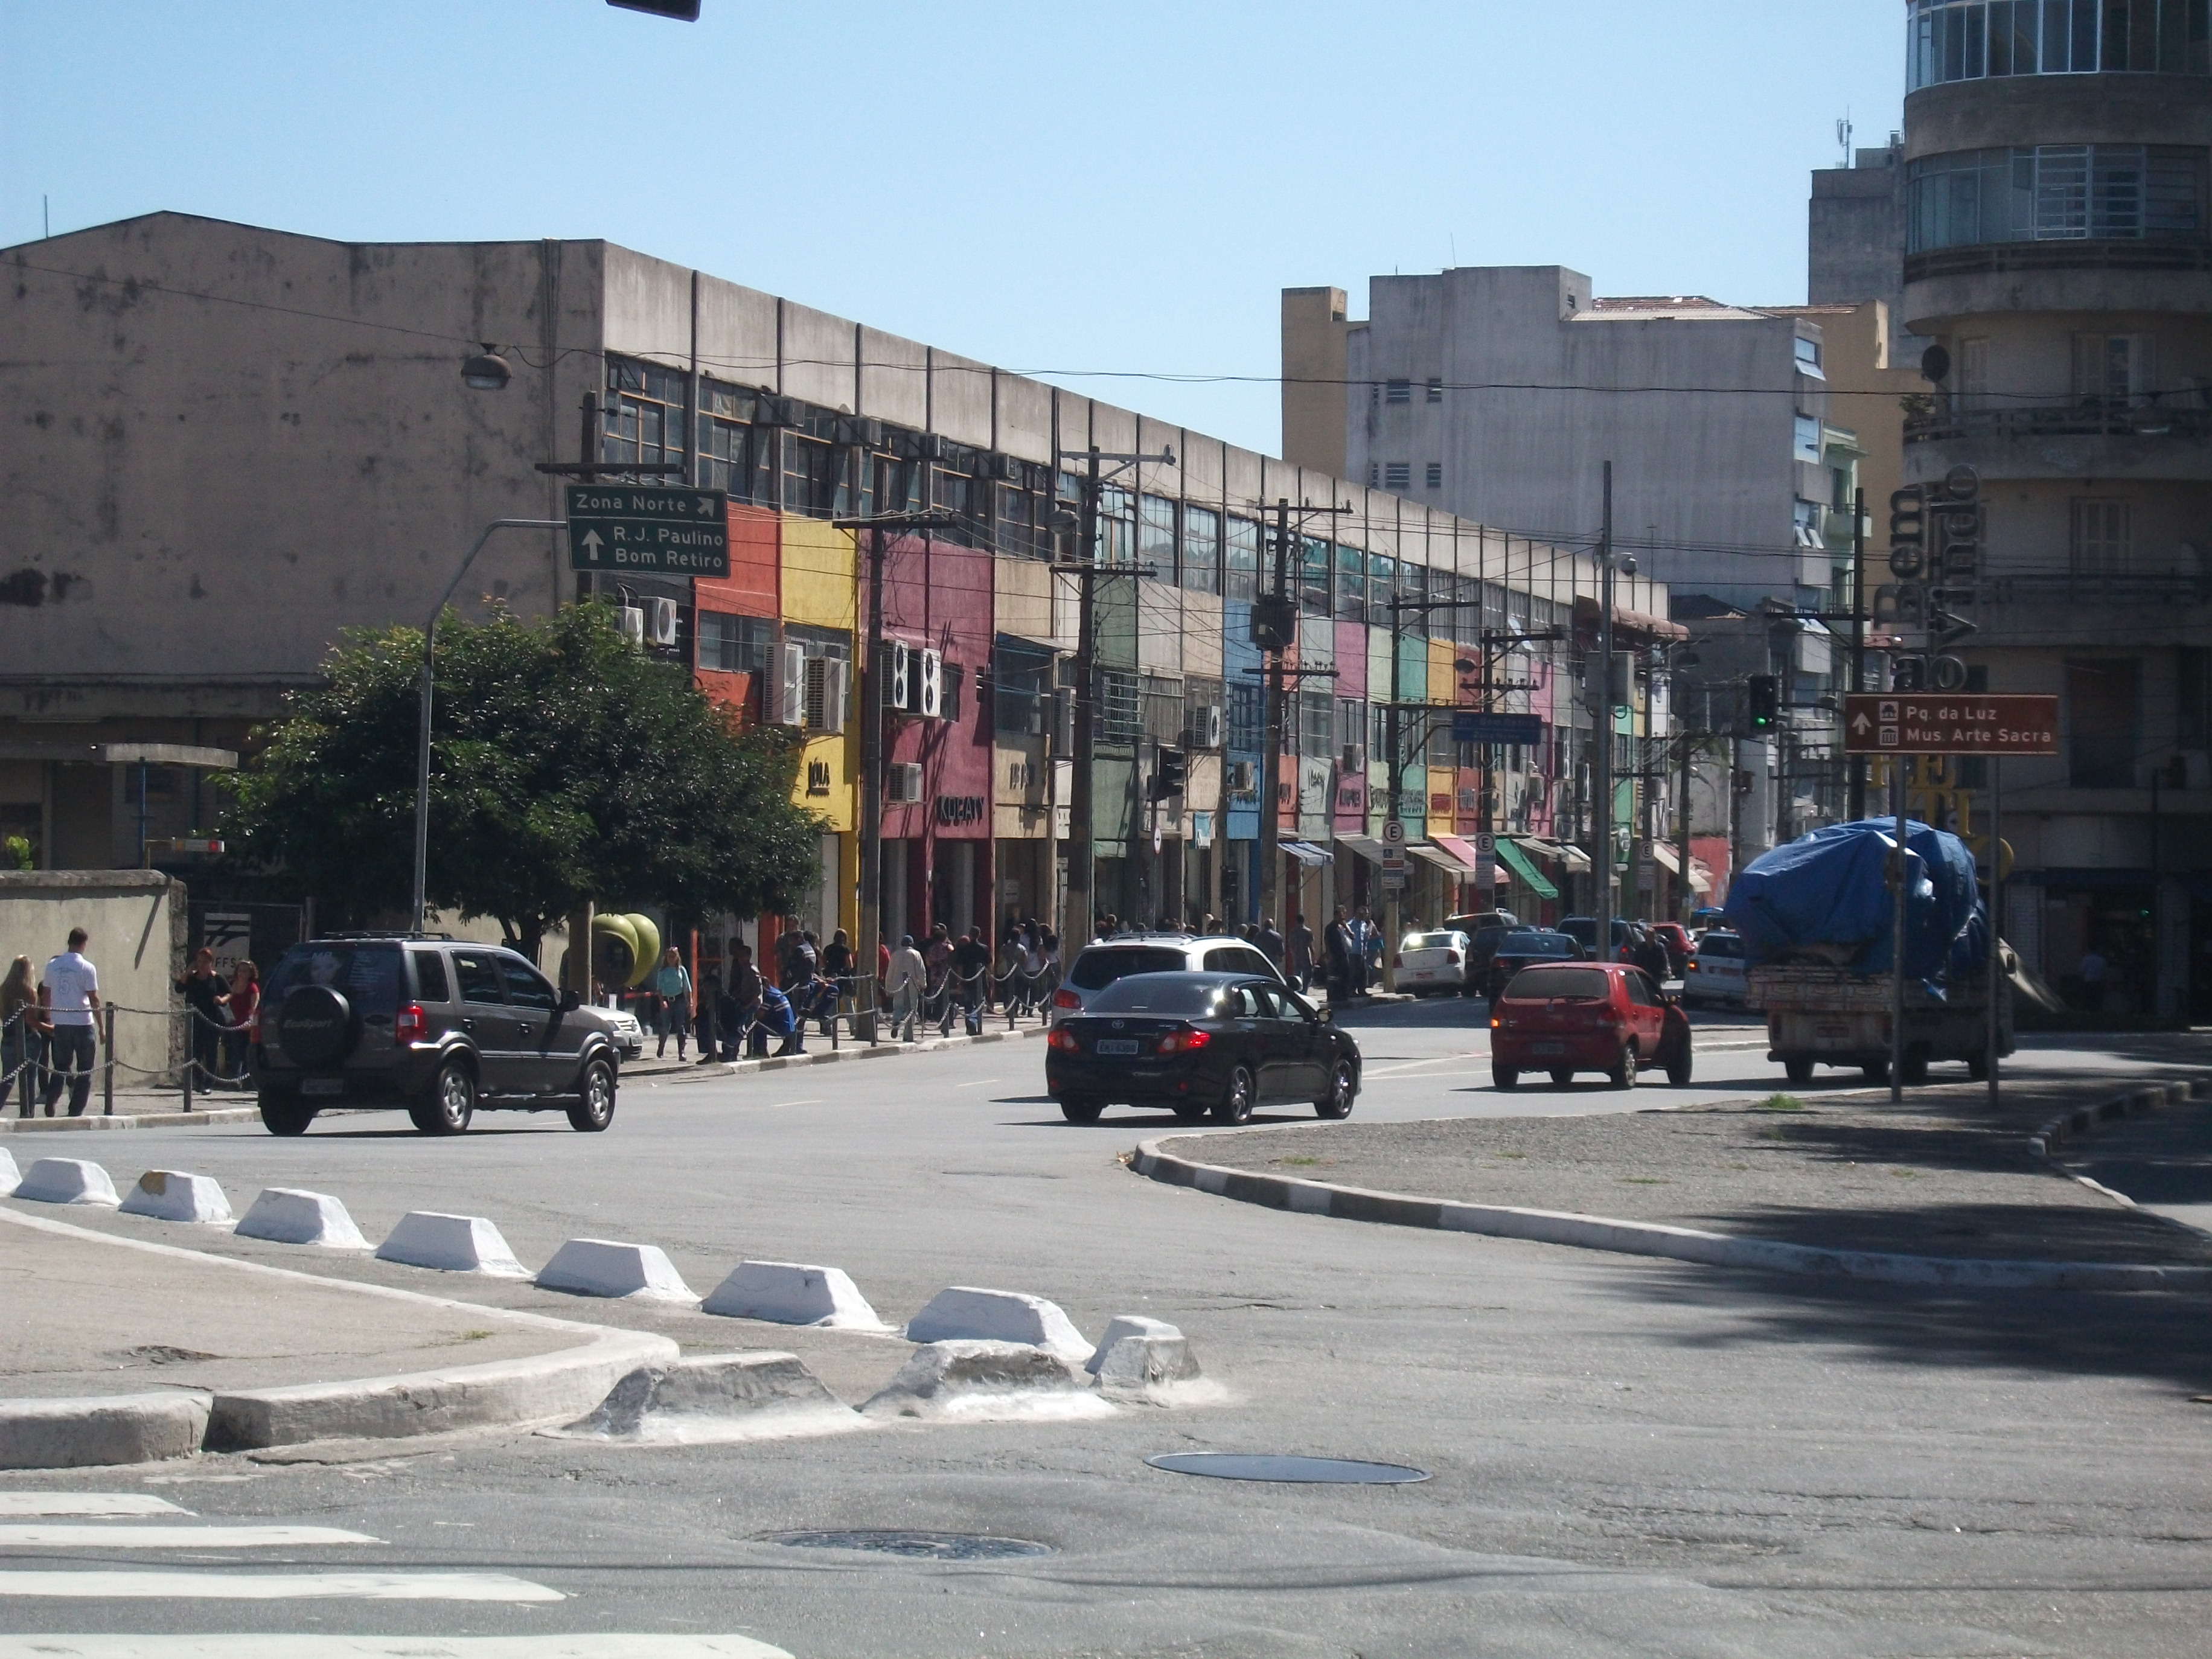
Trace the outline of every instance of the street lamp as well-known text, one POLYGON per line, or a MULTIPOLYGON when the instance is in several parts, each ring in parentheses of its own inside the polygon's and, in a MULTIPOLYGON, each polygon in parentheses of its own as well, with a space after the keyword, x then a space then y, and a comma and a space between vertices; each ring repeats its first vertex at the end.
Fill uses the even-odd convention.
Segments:
POLYGON ((471 390, 490 392, 504 391, 512 378, 511 366, 495 349, 493 343, 484 342, 482 353, 465 361, 461 370, 464 383, 471 390))

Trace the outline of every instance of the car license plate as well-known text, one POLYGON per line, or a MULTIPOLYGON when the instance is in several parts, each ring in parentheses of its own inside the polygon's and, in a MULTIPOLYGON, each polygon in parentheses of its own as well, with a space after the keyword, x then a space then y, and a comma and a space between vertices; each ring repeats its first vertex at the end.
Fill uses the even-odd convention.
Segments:
POLYGON ((1096 1044, 1096 1052, 1102 1056, 1134 1056, 1139 1051, 1139 1043, 1134 1039, 1103 1039, 1096 1044))
POLYGON ((302 1080, 300 1091, 304 1095, 322 1096, 342 1095, 344 1090, 343 1079, 311 1078, 302 1080))
POLYGON ((1532 1054, 1547 1056, 1564 1055, 1565 1046, 1563 1042, 1534 1042, 1530 1045, 1529 1051, 1532 1054))

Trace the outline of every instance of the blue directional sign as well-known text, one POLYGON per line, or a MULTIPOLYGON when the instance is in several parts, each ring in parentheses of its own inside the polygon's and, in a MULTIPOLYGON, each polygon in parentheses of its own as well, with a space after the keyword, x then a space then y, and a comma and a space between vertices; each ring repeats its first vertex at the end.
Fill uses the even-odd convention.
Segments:
POLYGON ((1543 720, 1539 715, 1465 709, 1453 712, 1452 737, 1455 743, 1538 745, 1542 742, 1543 720))

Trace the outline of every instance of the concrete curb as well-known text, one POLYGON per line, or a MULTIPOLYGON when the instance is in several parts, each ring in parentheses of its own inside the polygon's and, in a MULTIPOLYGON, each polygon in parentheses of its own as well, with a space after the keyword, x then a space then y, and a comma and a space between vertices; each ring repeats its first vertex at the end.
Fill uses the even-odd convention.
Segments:
POLYGON ((1957 1259, 1843 1250, 1595 1216, 1463 1203, 1268 1176, 1189 1161, 1163 1153, 1157 1140, 1141 1143, 1129 1160, 1133 1170, 1152 1179, 1267 1207, 1336 1218, 1508 1237, 1581 1249, 1678 1260, 1710 1266, 1858 1280, 1953 1288, 2212 1291, 2212 1267, 1957 1259))
POLYGON ((77 1118, 0 1118, 0 1134, 209 1127, 259 1121, 258 1108, 246 1107, 204 1110, 136 1113, 100 1115, 90 1113, 77 1118))
POLYGON ((553 1353, 482 1364, 337 1382, 151 1398, 201 1400, 204 1413, 187 1442, 177 1437, 137 1395, 0 1402, 0 1439, 30 1468, 79 1467, 85 1446, 168 1447, 131 1459, 287 1445, 315 1439, 392 1439, 452 1431, 570 1420, 598 1406, 620 1378, 641 1365, 672 1364, 680 1353, 673 1340, 393 1287, 329 1277, 102 1232, 0 1207, 0 1224, 33 1228, 91 1243, 152 1253, 261 1278, 464 1313, 483 1322, 573 1334, 578 1345, 553 1353))
POLYGON ((2081 1140, 2098 1132, 2106 1124, 2130 1115, 2197 1100, 2212 1098, 2212 1073, 2201 1073, 2190 1078, 2165 1080, 2154 1085, 2136 1087, 2052 1118, 2028 1138, 2028 1148, 2034 1156, 2049 1159, 2070 1141, 2081 1140))
POLYGON ((188 1455, 200 1449, 210 1419, 212 1395, 201 1390, 65 1399, 24 1399, 0 1401, 0 1469, 40 1469, 137 1464, 188 1455))
POLYGON ((936 1052, 972 1045, 1044 1037, 1048 1035, 1046 1027, 1036 1026, 1008 1030, 988 1030, 976 1036, 931 1037, 912 1044, 891 1042, 813 1051, 797 1055, 751 1060, 629 1074, 629 1081, 672 1086, 792 1068, 936 1052))

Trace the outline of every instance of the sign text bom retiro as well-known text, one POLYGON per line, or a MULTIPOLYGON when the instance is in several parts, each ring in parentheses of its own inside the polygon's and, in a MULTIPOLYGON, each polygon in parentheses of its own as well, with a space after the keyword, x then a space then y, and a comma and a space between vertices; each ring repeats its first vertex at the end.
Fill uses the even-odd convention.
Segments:
POLYGON ((1984 756, 2054 756, 2058 753, 2058 698, 2051 695, 1861 693, 1847 695, 1844 711, 1846 752, 1984 756))
POLYGON ((661 487, 591 484, 569 486, 567 492, 568 541, 573 570, 726 578, 729 573, 726 495, 720 491, 661 487))

